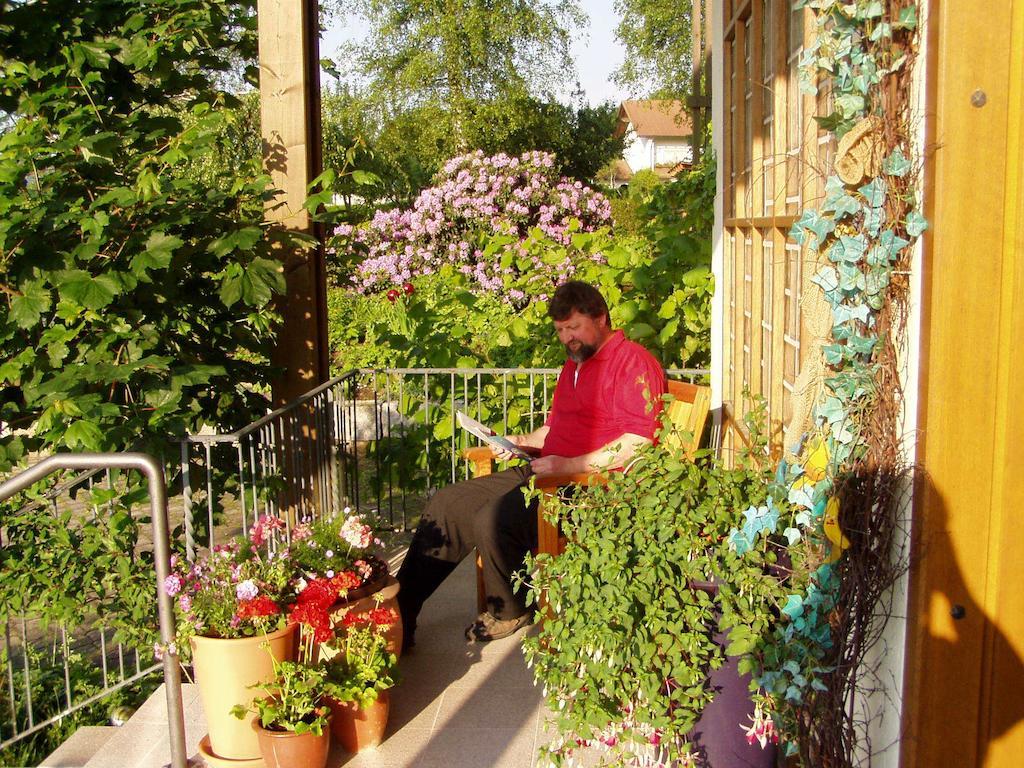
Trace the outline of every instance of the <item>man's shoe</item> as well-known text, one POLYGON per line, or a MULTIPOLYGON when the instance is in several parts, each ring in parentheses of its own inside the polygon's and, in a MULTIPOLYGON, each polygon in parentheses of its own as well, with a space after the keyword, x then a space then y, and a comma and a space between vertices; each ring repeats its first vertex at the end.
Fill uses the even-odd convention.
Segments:
POLYGON ((533 620, 533 611, 528 612, 513 619, 503 620, 496 618, 489 612, 482 613, 475 622, 465 630, 465 637, 470 642, 486 642, 510 636, 524 626, 532 624, 533 620))

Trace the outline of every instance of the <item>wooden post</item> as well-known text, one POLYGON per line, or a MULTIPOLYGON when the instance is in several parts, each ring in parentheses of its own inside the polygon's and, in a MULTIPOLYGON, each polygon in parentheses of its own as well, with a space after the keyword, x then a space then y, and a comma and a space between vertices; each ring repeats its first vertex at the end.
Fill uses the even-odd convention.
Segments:
POLYGON ((287 292, 277 305, 284 319, 272 361, 284 371, 273 383, 274 404, 281 405, 315 387, 329 377, 326 323, 326 283, 322 232, 303 207, 309 184, 322 170, 317 0, 258 0, 261 119, 264 163, 279 193, 267 206, 267 218, 283 228, 317 237, 316 248, 281 250, 287 292))
POLYGON ((693 0, 691 14, 691 36, 692 40, 691 55, 692 86, 691 95, 691 145, 692 149, 691 162, 694 167, 699 163, 704 129, 704 111, 699 101, 702 94, 703 48, 702 35, 704 30, 701 16, 702 0, 693 0))

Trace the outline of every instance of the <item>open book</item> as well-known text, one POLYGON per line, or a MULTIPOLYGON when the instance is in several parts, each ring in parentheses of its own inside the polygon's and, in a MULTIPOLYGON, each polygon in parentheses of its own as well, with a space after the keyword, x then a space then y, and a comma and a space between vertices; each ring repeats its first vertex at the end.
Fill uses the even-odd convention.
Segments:
POLYGON ((490 445, 508 451, 518 458, 529 460, 533 457, 524 450, 504 437, 496 434, 492 429, 466 415, 462 411, 457 411, 456 416, 458 422, 461 427, 490 445))

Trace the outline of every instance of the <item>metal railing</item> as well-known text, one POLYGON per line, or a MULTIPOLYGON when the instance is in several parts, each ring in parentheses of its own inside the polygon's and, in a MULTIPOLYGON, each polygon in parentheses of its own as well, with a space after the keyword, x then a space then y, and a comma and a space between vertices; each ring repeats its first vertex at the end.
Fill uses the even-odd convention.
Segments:
MULTIPOLYGON (((173 645, 175 637, 174 615, 170 597, 159 586, 170 575, 170 556, 166 492, 163 469, 151 456, 138 453, 106 454, 85 453, 81 454, 59 454, 45 459, 0 485, 0 503, 61 470, 125 469, 138 471, 145 475, 149 492, 158 613, 161 640, 166 648, 173 645)), ((14 667, 10 656, 11 644, 6 645, 8 695, 10 699, 15 733, 12 737, 0 742, 0 748, 44 728, 70 713, 104 697, 155 669, 139 670, 136 676, 125 678, 115 686, 106 686, 106 670, 104 670, 104 690, 80 702, 72 703, 67 652, 64 656, 64 674, 68 706, 64 711, 41 722, 35 722, 32 698, 27 638, 22 618, 24 666, 21 670, 25 686, 23 698, 27 727, 18 730, 15 706, 14 667)), ((166 694, 172 767, 186 768, 184 725, 180 681, 180 669, 176 655, 166 653, 162 663, 166 694)), ((64 631, 65 651, 67 635, 64 631)))
MULTIPOLYGON (((477 442, 459 430, 454 416, 459 409, 502 432, 530 431, 543 424, 559 368, 399 368, 350 371, 329 381, 247 427, 232 433, 188 436, 181 445, 182 508, 189 556, 206 531, 208 547, 219 537, 247 529, 258 514, 281 516, 289 526, 299 519, 332 516, 348 507, 373 520, 380 529, 405 530, 436 486, 468 477, 470 470, 459 451, 477 442)), ((704 369, 673 369, 668 375, 693 381, 707 375, 704 369)))

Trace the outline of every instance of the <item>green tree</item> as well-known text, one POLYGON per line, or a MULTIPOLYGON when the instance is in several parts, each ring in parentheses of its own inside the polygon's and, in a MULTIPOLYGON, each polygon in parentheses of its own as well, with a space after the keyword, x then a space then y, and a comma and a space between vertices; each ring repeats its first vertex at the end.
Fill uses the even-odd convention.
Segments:
POLYGON ((615 82, 635 93, 657 98, 684 98, 691 93, 691 12, 689 4, 660 0, 615 0, 615 8, 622 18, 615 33, 625 48, 624 62, 615 73, 615 82))
POLYGON ((621 155, 626 138, 614 136, 618 106, 610 102, 590 107, 579 92, 573 105, 527 97, 493 100, 475 105, 469 136, 470 145, 490 154, 501 152, 516 156, 535 149, 555 154, 559 173, 588 184, 610 160, 621 155))
POLYGON ((439 108, 436 137, 442 141, 438 157, 450 156, 469 149, 470 124, 475 104, 533 93, 549 93, 564 85, 572 66, 568 51, 569 32, 582 18, 575 0, 442 0, 435 2, 396 0, 358 0, 354 6, 371 27, 368 39, 362 44, 349 44, 342 57, 353 62, 356 75, 368 84, 368 93, 384 112, 399 114, 426 107, 439 108))
MULTIPOLYGON (((228 192, 236 181, 261 177, 263 167, 260 119, 260 102, 258 92, 251 89, 238 94, 236 99, 228 99, 214 107, 219 113, 215 121, 211 121, 214 134, 204 149, 188 157, 185 165, 175 172, 193 177, 199 183, 228 192)), ((180 117, 185 130, 198 126, 206 117, 187 112, 180 117)))
POLYGON ((0 316, 0 421, 28 436, 9 430, 0 435, 0 471, 20 462, 29 449, 109 450, 141 445, 150 449, 201 424, 238 423, 266 406, 256 387, 266 378, 266 349, 273 336, 272 294, 283 286, 279 264, 272 253, 274 233, 262 220, 270 180, 243 163, 228 184, 210 185, 196 172, 195 159, 210 155, 227 129, 225 108, 239 103, 214 85, 213 76, 230 70, 239 57, 250 62, 256 46, 252 0, 55 0, 46 3, 2 1, 0 17, 0 108, 7 120, 0 141, 0 290, 5 310, 0 316))

